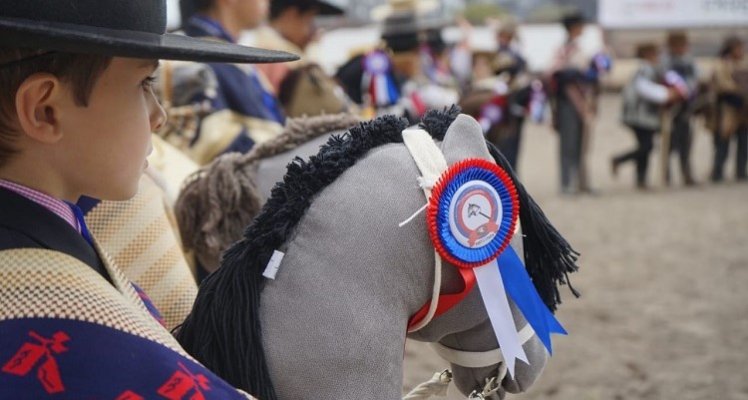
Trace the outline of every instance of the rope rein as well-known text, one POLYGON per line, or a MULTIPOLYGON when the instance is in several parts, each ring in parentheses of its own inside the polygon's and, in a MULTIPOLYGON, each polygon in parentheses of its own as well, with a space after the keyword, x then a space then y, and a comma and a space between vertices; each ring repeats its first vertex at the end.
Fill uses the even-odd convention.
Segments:
POLYGON ((443 397, 447 395, 447 390, 452 380, 452 372, 448 369, 434 374, 431 379, 417 386, 402 399, 405 400, 425 400, 435 396, 443 397))
MULTIPOLYGON (((418 385, 406 395, 401 400, 426 400, 435 396, 442 397, 446 396, 449 385, 452 381, 453 376, 451 370, 447 369, 443 371, 435 373, 431 379, 418 385)), ((501 362, 496 376, 491 378, 486 378, 486 382, 483 388, 480 392, 476 389, 469 395, 468 400, 485 400, 489 399, 500 390, 502 382, 506 376, 508 370, 505 364, 501 362)))

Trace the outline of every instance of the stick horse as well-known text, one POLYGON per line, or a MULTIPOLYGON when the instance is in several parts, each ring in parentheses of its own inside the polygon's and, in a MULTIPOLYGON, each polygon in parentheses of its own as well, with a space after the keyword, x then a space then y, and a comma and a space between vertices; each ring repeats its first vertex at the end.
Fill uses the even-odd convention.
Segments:
POLYGON ((202 283, 193 310, 175 335, 189 353, 229 382, 265 400, 309 398, 338 399, 397 399, 401 398, 403 353, 406 338, 436 343, 437 351, 452 364, 455 384, 466 396, 492 378, 502 383, 491 399, 526 390, 542 372, 550 352, 550 333, 565 333, 551 313, 560 302, 558 285, 568 283, 568 274, 576 270, 577 254, 549 222, 512 173, 505 160, 484 138, 479 123, 455 109, 427 114, 419 129, 408 129, 405 120, 387 116, 357 126, 331 139, 309 161, 295 159, 259 214, 238 241, 223 256, 220 268, 202 283), (523 232, 516 235, 518 219, 523 232))

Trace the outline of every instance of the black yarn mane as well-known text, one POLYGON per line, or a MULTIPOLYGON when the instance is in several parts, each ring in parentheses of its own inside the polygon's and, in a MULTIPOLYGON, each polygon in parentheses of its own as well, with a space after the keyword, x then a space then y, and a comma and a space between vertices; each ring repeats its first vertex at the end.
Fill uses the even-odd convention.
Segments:
MULTIPOLYGON (((175 335, 186 351, 232 385, 264 400, 277 400, 263 350, 259 316, 260 298, 265 279, 261 275, 273 252, 286 242, 309 207, 315 196, 371 150, 385 144, 402 143, 402 132, 408 125, 407 121, 393 116, 385 116, 369 122, 362 123, 340 136, 334 136, 313 156, 307 161, 297 158, 289 165, 282 182, 276 185, 263 209, 244 233, 244 237, 223 254, 220 268, 202 282, 192 311, 181 326, 176 330, 175 335)), ((518 189, 520 197, 520 217, 523 229, 527 267, 543 299, 553 311, 560 300, 556 284, 568 282, 567 274, 576 270, 575 262, 577 254, 551 225, 514 176, 505 159, 493 148, 492 153, 501 167, 509 171, 518 189), (528 256, 532 250, 541 253, 528 256)), ((428 112, 420 125, 437 140, 443 140, 448 128, 459 114, 459 108, 455 106, 447 110, 428 112)))

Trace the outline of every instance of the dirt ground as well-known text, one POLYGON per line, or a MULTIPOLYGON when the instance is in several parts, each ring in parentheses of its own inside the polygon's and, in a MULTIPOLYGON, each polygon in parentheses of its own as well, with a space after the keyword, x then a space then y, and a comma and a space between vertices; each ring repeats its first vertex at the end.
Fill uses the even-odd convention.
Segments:
MULTIPOLYGON (((557 315, 569 332, 569 337, 554 337, 554 354, 540 380, 525 394, 507 396, 511 399, 608 400, 653 399, 748 400, 748 214, 748 184, 733 182, 734 158, 728 159, 727 182, 716 186, 707 182, 712 156, 711 136, 698 127, 692 155, 695 173, 701 184, 694 188, 681 188, 678 174, 673 188, 662 188, 658 167, 659 159, 653 155, 650 180, 654 188, 646 193, 633 189, 633 165, 622 167, 616 180, 610 175, 610 156, 634 145, 633 135, 618 123, 619 99, 613 95, 602 98, 601 115, 596 126, 591 158, 593 183, 600 192, 598 196, 563 197, 558 194, 558 140, 549 127, 529 124, 525 132, 519 171, 523 181, 557 227, 582 254, 580 272, 573 276, 573 283, 584 295, 578 300, 565 290, 565 301, 557 315)), ((422 343, 409 343, 406 350, 405 391, 448 366, 422 343)), ((451 387, 448 400, 465 399, 451 387)))

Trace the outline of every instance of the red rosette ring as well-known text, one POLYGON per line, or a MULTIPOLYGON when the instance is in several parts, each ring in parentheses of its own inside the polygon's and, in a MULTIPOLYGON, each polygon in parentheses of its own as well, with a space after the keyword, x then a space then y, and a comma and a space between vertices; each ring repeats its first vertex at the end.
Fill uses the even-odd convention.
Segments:
POLYGON ((509 175, 497 165, 484 159, 471 158, 460 161, 449 168, 439 179, 432 191, 427 211, 427 222, 430 237, 437 251, 443 259, 461 268, 470 269, 484 265, 497 258, 508 246, 515 230, 519 212, 519 203, 516 189, 509 175))

